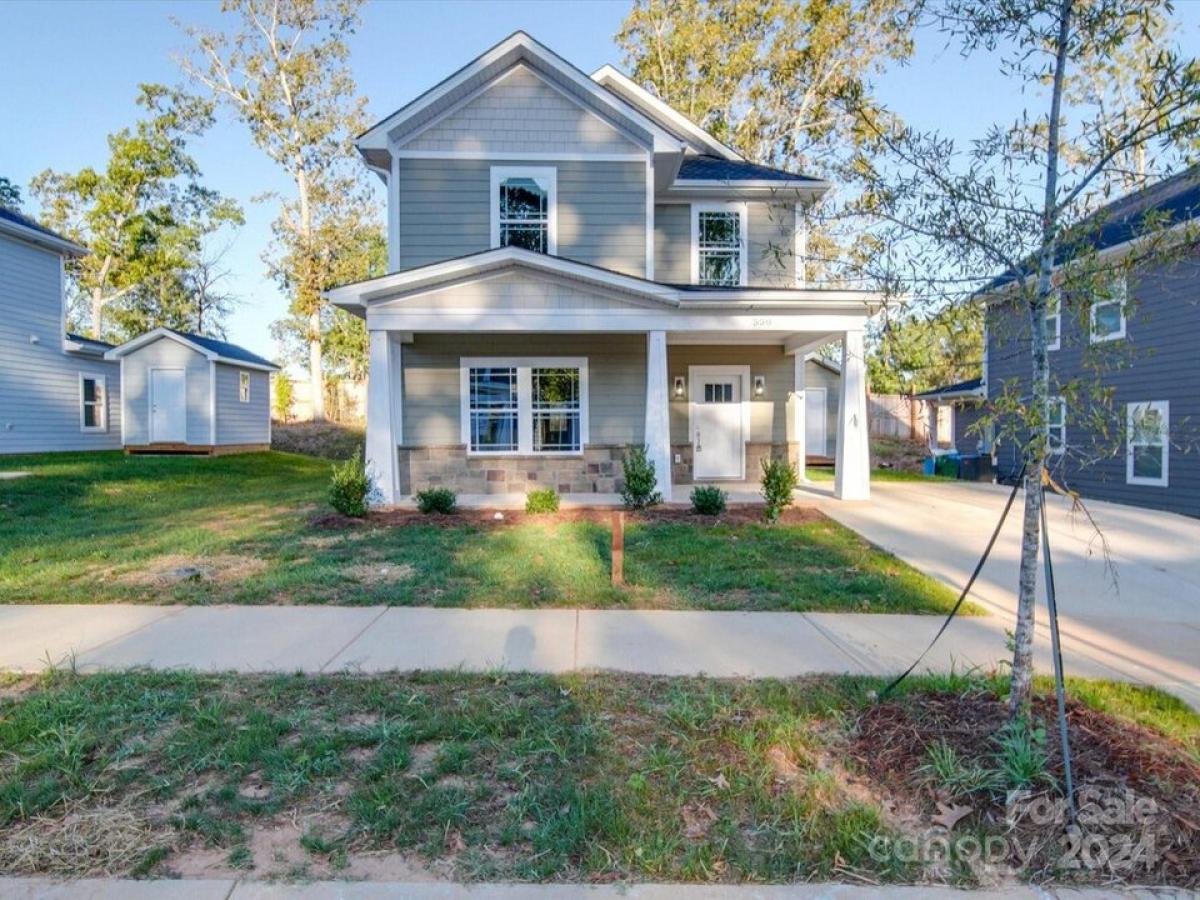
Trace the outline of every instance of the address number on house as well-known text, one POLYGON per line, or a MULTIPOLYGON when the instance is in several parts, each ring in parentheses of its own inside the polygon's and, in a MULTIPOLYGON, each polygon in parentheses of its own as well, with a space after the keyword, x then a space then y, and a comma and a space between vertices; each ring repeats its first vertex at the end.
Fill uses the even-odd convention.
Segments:
POLYGON ((752 327, 757 328, 769 328, 772 324, 772 318, 754 318, 752 321, 752 327))

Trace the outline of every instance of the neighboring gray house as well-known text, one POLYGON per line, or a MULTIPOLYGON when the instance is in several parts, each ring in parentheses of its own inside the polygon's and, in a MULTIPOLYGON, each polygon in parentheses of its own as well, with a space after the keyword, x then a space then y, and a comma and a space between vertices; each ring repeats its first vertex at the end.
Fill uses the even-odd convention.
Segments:
POLYGON ((990 453, 992 448, 990 436, 992 429, 987 427, 984 404, 985 392, 983 378, 975 378, 918 394, 916 398, 925 401, 927 407, 929 442, 931 448, 944 447, 961 454, 990 453))
POLYGON ((110 345, 66 333, 64 259, 83 255, 88 251, 19 213, 0 206, 0 454, 120 448, 121 431, 119 366, 103 359, 110 345))
POLYGON ((366 455, 386 504, 435 483, 469 493, 516 493, 547 485, 564 492, 612 493, 619 486, 620 460, 629 445, 645 445, 666 498, 682 483, 757 480, 760 459, 783 455, 804 466, 808 439, 836 461, 835 491, 841 498, 864 499, 869 493, 863 330, 879 299, 868 292, 809 287, 804 270, 805 210, 831 187, 819 179, 752 164, 609 65, 588 76, 526 34, 518 31, 365 132, 356 142, 365 164, 387 184, 389 264, 385 276, 331 290, 331 302, 365 319, 370 338, 366 455), (841 377, 805 358, 830 341, 842 343, 841 377))
MULTIPOLYGON (((1114 411, 1123 422, 1097 417, 1095 408, 1073 409, 1062 396, 1054 396, 1049 416, 1053 474, 1067 486, 1088 497, 1200 516, 1200 458, 1195 441, 1200 420, 1200 386, 1196 374, 1196 349, 1200 341, 1200 254, 1180 251, 1180 259, 1169 264, 1135 266, 1129 278, 1114 284, 1111 298, 1094 306, 1087 322, 1066 304, 1049 314, 1051 392, 1083 371, 1094 381, 1097 361, 1102 364, 1098 382, 1112 393, 1114 411), (1112 436, 1097 433, 1092 422, 1106 421, 1112 436)), ((1200 215, 1200 173, 1193 169, 1108 205, 1095 215, 1102 226, 1094 243, 1102 258, 1135 251, 1147 220, 1182 237, 1180 227, 1200 215)), ((1003 277, 993 284, 986 311, 985 392, 994 399, 1007 386, 1027 397, 1030 365, 1028 316, 1005 300, 1003 277)), ((1000 477, 1015 477, 1021 466, 1019 446, 1011 440, 992 448, 1000 477)))
POLYGON ((122 389, 121 442, 127 452, 205 452, 214 454, 268 450, 271 442, 270 399, 270 374, 279 370, 275 364, 231 343, 160 327, 107 352, 106 359, 119 361, 122 389))

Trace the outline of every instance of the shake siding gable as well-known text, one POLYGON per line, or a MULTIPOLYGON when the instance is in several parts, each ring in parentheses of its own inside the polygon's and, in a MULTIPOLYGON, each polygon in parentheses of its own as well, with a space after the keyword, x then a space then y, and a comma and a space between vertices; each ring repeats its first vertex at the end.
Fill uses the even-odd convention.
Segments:
POLYGON ((121 384, 118 364, 69 354, 63 352, 63 307, 61 259, 57 254, 0 234, 0 454, 53 451, 117 449, 121 442, 121 384), (106 431, 80 432, 79 374, 106 378, 106 431))

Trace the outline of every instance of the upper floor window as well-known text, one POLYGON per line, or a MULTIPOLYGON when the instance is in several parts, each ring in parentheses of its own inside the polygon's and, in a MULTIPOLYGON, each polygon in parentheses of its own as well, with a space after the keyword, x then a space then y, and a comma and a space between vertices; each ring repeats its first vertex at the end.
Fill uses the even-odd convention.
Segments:
POLYGON ((1114 278, 1106 290, 1099 291, 1090 310, 1090 341, 1094 343, 1123 338, 1126 330, 1125 309, 1127 297, 1127 284, 1124 276, 1114 278))
POLYGON ((98 431, 105 431, 107 427, 106 418, 106 376, 97 376, 85 375, 81 373, 79 378, 80 392, 80 430, 85 432, 98 431))
POLYGON ((1045 312, 1047 350, 1051 351, 1060 349, 1061 344, 1061 312, 1059 294, 1055 292, 1049 296, 1045 312))
POLYGON ((491 243, 493 247, 513 246, 537 252, 553 254, 557 253, 556 236, 556 170, 552 167, 491 167, 491 243))
POLYGON ((746 284, 746 228, 747 216, 745 204, 725 203, 726 204, 692 205, 692 283, 714 286, 738 286, 746 284))

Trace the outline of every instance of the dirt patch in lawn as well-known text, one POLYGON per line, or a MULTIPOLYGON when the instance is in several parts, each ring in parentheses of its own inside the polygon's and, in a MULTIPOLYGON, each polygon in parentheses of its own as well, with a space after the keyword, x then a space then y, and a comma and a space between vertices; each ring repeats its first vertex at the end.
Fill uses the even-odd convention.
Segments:
POLYGON ((341 569, 342 574, 353 579, 364 586, 375 586, 395 583, 411 580, 416 574, 414 567, 408 564, 398 564, 374 562, 349 565, 341 569))
POLYGON ((173 554, 154 558, 141 569, 123 573, 117 579, 120 583, 132 586, 165 586, 194 582, 235 583, 260 574, 267 569, 267 562, 257 557, 222 554, 194 557, 173 554))
POLYGON ((100 806, 88 809, 73 810, 62 817, 40 817, 12 826, 0 833, 0 871, 8 875, 46 875, 74 878, 126 875, 145 858, 149 847, 173 844, 174 835, 171 829, 155 825, 138 813, 127 807, 100 806))

